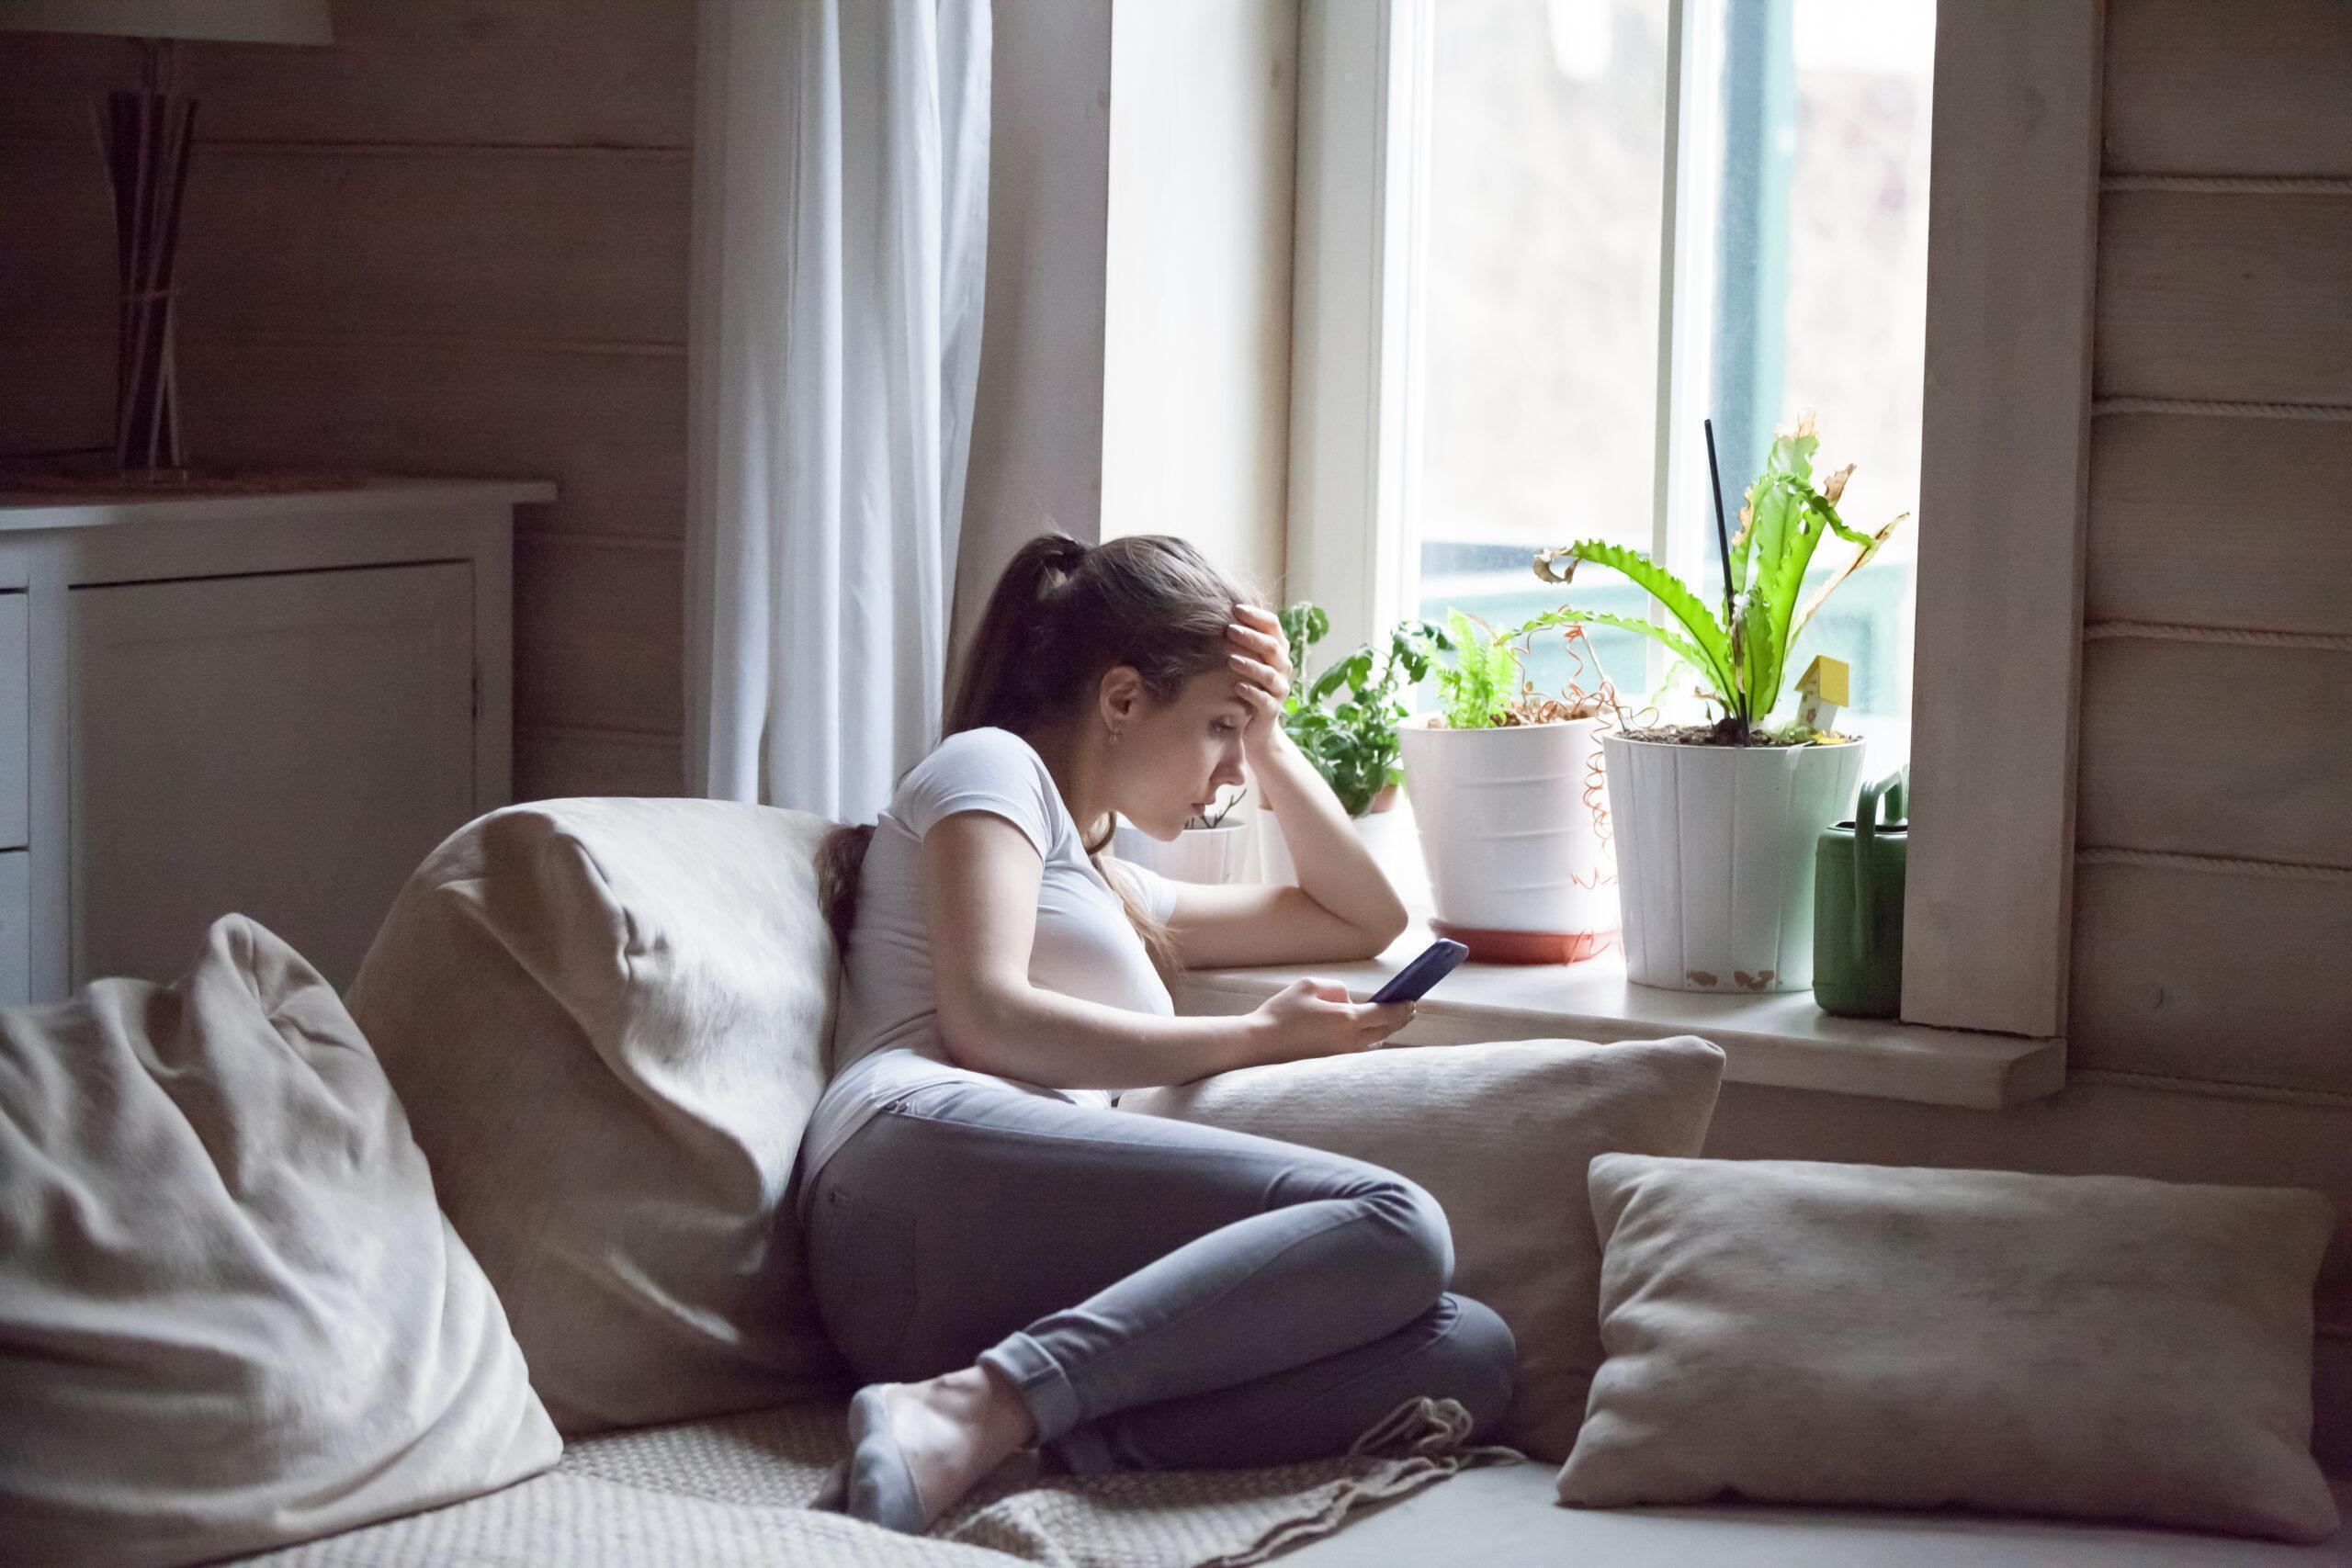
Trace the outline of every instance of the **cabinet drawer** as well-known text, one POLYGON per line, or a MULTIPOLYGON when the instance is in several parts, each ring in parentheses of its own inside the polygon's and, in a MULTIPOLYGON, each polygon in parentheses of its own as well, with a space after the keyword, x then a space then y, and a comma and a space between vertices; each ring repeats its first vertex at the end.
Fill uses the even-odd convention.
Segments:
POLYGON ((28 853, 20 851, 0 854, 0 1006, 18 1006, 30 1000, 29 966, 29 900, 28 853))
POLYGON ((28 844, 28 621, 27 594, 19 592, 0 593, 0 850, 21 848, 28 844))

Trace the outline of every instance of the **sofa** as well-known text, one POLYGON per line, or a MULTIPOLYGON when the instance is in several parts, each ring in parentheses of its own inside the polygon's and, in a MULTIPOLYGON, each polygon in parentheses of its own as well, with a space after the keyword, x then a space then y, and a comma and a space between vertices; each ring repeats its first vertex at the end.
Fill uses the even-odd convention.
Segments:
MULTIPOLYGON (((219 1515, 175 1498, 186 1528, 115 1559, 85 1551, 53 1560, 172 1562, 231 1557, 278 1564, 1115 1562, 1288 1562, 1313 1568, 1458 1561, 1497 1564, 2352 1564, 2352 1529, 2304 1545, 2139 1524, 1937 1507, 1900 1509, 1718 1501, 1671 1506, 1565 1507, 1557 1499, 1559 1463, 1467 1443, 1442 1408, 1400 1412, 1397 1428, 1325 1466, 1207 1478, 1005 1476, 929 1541, 902 1539, 805 1506, 837 1445, 846 1379, 809 1310, 788 1195, 798 1129, 825 1083, 837 975, 816 902, 811 855, 826 824, 794 812, 707 801, 580 800, 512 807, 469 825, 437 850, 402 893, 344 1004, 259 927, 226 920, 182 987, 92 993, 0 1029, 15 1060, 104 1038, 177 1098, 160 1114, 222 1115, 187 1100, 160 1021, 186 1039, 212 1007, 349 1075, 363 1055, 380 1065, 386 1102, 367 1120, 390 1168, 430 1169, 430 1193, 397 1231, 416 1268, 381 1267, 365 1291, 412 1272, 445 1278, 435 1344, 463 1310, 477 1349, 444 1380, 435 1434, 459 1443, 430 1466, 408 1427, 394 1447, 424 1480, 409 1500, 315 1486, 218 1534, 219 1515), (500 1408, 489 1423, 461 1406, 492 1399, 500 1408)), ((1394 1053, 1390 1082, 1438 1083, 1427 1060, 1482 1063, 1498 1094, 1531 1072, 1599 1085, 1628 1061, 1657 1068, 1641 1091, 1690 1096, 1711 1047, 1686 1042, 1624 1049, 1549 1042, 1394 1053)), ((39 1402, 0 1365, 0 1422, 54 1420, 107 1438, 120 1407, 39 1402)), ((43 1476, 37 1447, 0 1438, 0 1492, 87 1500, 86 1476, 43 1476)), ((1579 1093, 1561 1093, 1496 1139, 1521 1138, 1532 1162, 1580 1123, 1579 1093)), ((1576 1213, 1525 1216, 1602 1258, 1581 1192, 1587 1158, 1575 1153, 1576 1213)), ((1658 1169, 1696 1150, 1688 1119, 1649 1117, 1658 1169)), ((1217 1098, 1178 1095, 1140 1111, 1207 1115, 1217 1098)), ((1395 1163, 1413 1175, 1429 1140, 1400 1134, 1395 1163)), ((1476 1163, 1479 1141, 1449 1134, 1443 1158, 1476 1163)), ((1333 1101, 1316 1080, 1285 1080, 1317 1108, 1333 1101)), ((0 1354, 27 1342, 0 1307, 0 1354)), ((2338 1506, 2352 1506, 2352 1477, 2324 1483, 2338 1506)), ((135 1441, 116 1459, 125 1476, 141 1471, 135 1441)), ((1589 1337, 1592 1315, 1579 1299, 1565 1304, 1589 1337)))

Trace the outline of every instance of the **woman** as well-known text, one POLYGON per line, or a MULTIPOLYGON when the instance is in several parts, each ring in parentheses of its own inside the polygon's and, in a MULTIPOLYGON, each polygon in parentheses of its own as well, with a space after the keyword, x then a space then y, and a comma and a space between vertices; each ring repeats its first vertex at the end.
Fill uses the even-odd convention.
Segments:
POLYGON ((1073 1472, 1259 1465, 1338 1453, 1397 1404, 1419 1394, 1459 1399, 1483 1428, 1509 1404, 1516 1371, 1510 1334, 1484 1305, 1445 1293, 1453 1255, 1443 1215, 1425 1191, 1377 1167, 1269 1140, 1113 1110, 1108 1089, 1181 1083, 1237 1067, 1366 1050, 1409 1021, 1412 1006, 1353 1004, 1340 987, 1302 980, 1241 1017, 1175 1018, 1165 980, 1178 966, 1353 960, 1378 953, 1408 918, 1330 793, 1277 722, 1293 672, 1277 623, 1180 539, 1136 536, 1093 547, 1049 535, 1025 545, 993 590, 937 750, 908 774, 877 825, 837 831, 824 850, 827 906, 845 957, 836 1074, 806 1134, 799 1175, 810 1270, 828 1333, 866 1384, 851 1405, 853 1456, 830 1499, 860 1517, 918 1533, 998 1463, 1032 1442, 1051 1447, 1073 1472), (1164 840, 1243 775, 1245 761, 1292 844, 1302 886, 1195 886, 1098 859, 1116 814, 1164 840))

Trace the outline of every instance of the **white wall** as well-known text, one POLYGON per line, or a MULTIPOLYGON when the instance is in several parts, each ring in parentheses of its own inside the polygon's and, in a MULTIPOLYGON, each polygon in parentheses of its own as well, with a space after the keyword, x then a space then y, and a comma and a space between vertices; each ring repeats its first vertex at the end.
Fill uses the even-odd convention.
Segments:
POLYGON ((988 272, 982 348, 957 579, 954 640, 960 649, 1003 564, 1024 539, 1050 526, 1091 541, 1101 537, 1105 268, 1112 78, 1111 0, 1009 0, 994 7, 988 272))
POLYGON ((1127 0, 1117 6, 1113 31, 1102 484, 1102 535, 1171 533, 1190 539, 1272 594, 1281 589, 1287 485, 1293 180, 1298 11, 1285 0, 1127 0))
POLYGON ((995 7, 988 297, 954 627, 961 649, 1002 565, 1025 538, 1050 525, 1088 540, 1141 532, 1180 533, 1272 592, 1283 572, 1286 488, 1296 0, 1004 0, 995 7))

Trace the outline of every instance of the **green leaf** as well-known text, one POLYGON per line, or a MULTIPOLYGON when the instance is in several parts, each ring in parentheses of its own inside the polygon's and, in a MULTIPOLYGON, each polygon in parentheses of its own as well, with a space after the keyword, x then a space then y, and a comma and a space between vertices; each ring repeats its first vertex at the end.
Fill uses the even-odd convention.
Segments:
POLYGON ((1729 631, 1681 581, 1642 552, 1600 540, 1577 542, 1559 552, 1616 570, 1649 592, 1686 630, 1697 659, 1693 660, 1727 692, 1731 686, 1734 664, 1729 631))
POLYGON ((1833 592, 1849 577, 1871 560, 1905 517, 1906 513, 1898 515, 1874 536, 1858 536, 1839 525, 1840 537, 1860 538, 1860 547, 1854 557, 1835 573, 1800 611, 1792 627, 1790 636, 1792 643, 1833 592))
POLYGON ((1516 650, 1484 625, 1457 609, 1448 609, 1448 619, 1453 664, 1437 671, 1448 727, 1457 728, 1487 728, 1519 686, 1519 662, 1516 650))
POLYGON ((1700 649, 1690 641, 1646 619, 1598 611, 1588 611, 1564 607, 1541 618, 1546 626, 1571 624, 1599 624, 1640 634, 1660 643, 1703 674, 1709 670, 1709 661, 1700 649))
POLYGON ((1811 558, 1828 531, 1834 510, 1803 478, 1785 468, 1773 468, 1758 479, 1756 504, 1759 520, 1769 513, 1777 522, 1770 536, 1759 528, 1759 552, 1752 600, 1743 605, 1746 619, 1744 689, 1749 720, 1760 722, 1778 703, 1800 592, 1811 558))

